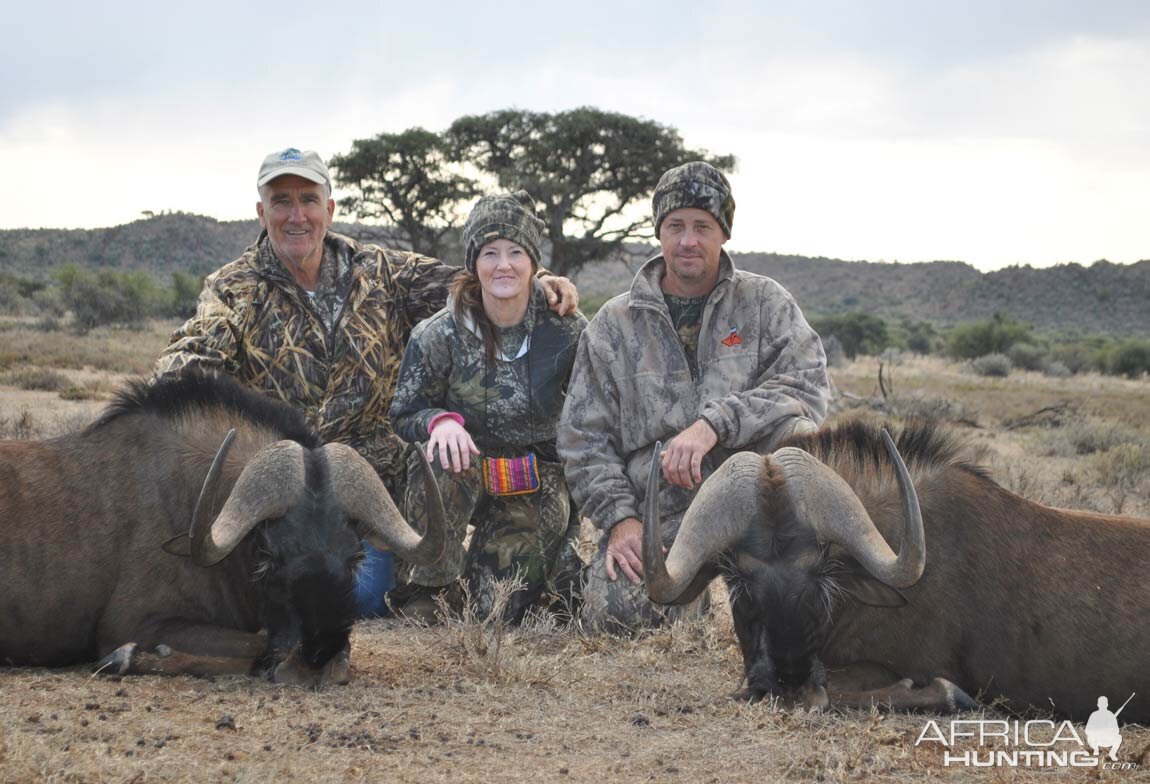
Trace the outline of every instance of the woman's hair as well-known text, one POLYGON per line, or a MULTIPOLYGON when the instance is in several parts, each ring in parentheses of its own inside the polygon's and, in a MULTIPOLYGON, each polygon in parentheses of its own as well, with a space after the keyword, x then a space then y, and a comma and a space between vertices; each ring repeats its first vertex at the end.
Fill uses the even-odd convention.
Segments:
POLYGON ((496 338, 495 326, 488 317, 483 306, 482 289, 478 276, 465 270, 457 274, 451 285, 450 293, 453 299, 453 315, 458 325, 468 318, 473 321, 484 345, 487 367, 493 367, 495 362, 496 338))

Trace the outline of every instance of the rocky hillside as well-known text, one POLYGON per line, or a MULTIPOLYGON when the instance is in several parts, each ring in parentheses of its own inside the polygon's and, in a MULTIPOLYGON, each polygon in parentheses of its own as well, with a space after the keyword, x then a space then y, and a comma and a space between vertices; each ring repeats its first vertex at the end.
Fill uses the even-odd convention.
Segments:
MULTIPOLYGON (((862 262, 761 253, 735 254, 739 267, 770 276, 789 288, 810 316, 862 310, 892 320, 907 318, 932 322, 941 327, 986 318, 1000 310, 1046 331, 1150 336, 1150 260, 1123 266, 1100 261, 1086 267, 1074 263, 1048 268, 1013 267, 985 274, 960 261, 905 264, 862 262)), ((259 233, 256 220, 222 222, 188 213, 162 215, 111 228, 87 230, 0 230, 0 275, 42 280, 67 263, 92 268, 143 269, 162 279, 177 269, 203 275, 237 256, 259 233)), ((611 262, 585 268, 576 279, 586 297, 601 298, 626 289, 636 265, 611 262)), ((336 229, 358 237, 378 229, 338 224, 336 229)))

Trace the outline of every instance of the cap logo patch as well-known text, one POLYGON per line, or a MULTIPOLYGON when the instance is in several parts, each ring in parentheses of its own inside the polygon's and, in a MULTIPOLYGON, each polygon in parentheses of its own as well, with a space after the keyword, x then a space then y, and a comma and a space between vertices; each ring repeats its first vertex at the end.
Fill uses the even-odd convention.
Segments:
POLYGON ((280 156, 280 160, 284 161, 293 160, 302 160, 302 155, 299 149, 294 148, 290 148, 283 151, 280 156))

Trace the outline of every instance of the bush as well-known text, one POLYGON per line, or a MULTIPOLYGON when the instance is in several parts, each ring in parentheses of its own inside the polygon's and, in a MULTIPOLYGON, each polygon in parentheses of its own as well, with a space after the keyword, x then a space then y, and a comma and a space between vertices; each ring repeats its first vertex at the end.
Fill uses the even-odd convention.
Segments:
POLYGON ((1105 423, 1093 419, 1084 418, 1071 421, 1067 426, 1053 434, 1050 440, 1048 453, 1054 455, 1086 455, 1109 451, 1125 444, 1138 443, 1138 438, 1130 433, 1128 429, 1112 423, 1105 423))
POLYGON ((903 334, 906 347, 911 352, 922 355, 931 354, 936 350, 936 342, 939 338, 937 331, 931 323, 925 321, 913 322, 905 318, 898 327, 903 334))
POLYGON ((979 357, 971 362, 971 367, 974 373, 980 376, 991 377, 1005 377, 1010 374, 1012 367, 1010 358, 1000 353, 993 353, 979 357))
POLYGON ((157 286, 151 276, 141 271, 100 270, 96 275, 69 264, 58 273, 63 302, 72 312, 75 324, 83 332, 98 326, 117 324, 137 326, 150 316, 167 314, 171 307, 171 293, 157 286))
POLYGON ((1052 360, 1047 363, 1043 370, 1044 375, 1053 378, 1065 378, 1073 375, 1072 371, 1063 363, 1057 360, 1052 360))
POLYGON ((1131 378, 1137 378, 1150 370, 1150 342, 1138 340, 1126 340, 1112 347, 1104 352, 1103 364, 1105 372, 1116 375, 1121 375, 1131 378))
POLYGON ((947 354, 956 359, 974 359, 993 354, 1003 354, 1016 343, 1031 342, 1031 327, 1013 320, 1008 315, 997 313, 991 320, 961 325, 951 330, 947 338, 947 354))
POLYGON ((58 392, 69 387, 71 382, 68 377, 57 371, 49 369, 25 368, 7 374, 4 379, 5 383, 26 390, 58 392))
POLYGON ((1016 343, 1010 347, 1006 353, 1014 367, 1024 370, 1037 371, 1043 371, 1048 363, 1047 352, 1040 347, 1031 343, 1016 343))
POLYGON ((1133 442, 1120 444, 1106 451, 1093 455, 1091 461, 1101 483, 1106 486, 1115 487, 1125 486, 1136 487, 1145 477, 1150 476, 1150 444, 1133 442))
POLYGON ((853 359, 860 353, 868 355, 877 355, 890 344, 890 338, 885 320, 860 311, 846 314, 811 320, 811 325, 823 340, 827 340, 832 336, 838 338, 844 352, 849 359, 853 359))

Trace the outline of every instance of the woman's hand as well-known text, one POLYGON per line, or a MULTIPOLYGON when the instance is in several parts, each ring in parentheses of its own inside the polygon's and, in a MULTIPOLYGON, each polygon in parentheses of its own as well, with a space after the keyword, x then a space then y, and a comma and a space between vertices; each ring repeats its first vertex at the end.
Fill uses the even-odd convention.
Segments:
POLYGON ((479 455, 480 453, 472 438, 463 426, 453 419, 445 417, 435 422, 427 447, 427 458, 430 463, 434 463, 436 450, 439 449, 439 457, 442 468, 457 474, 470 468, 471 455, 479 455))

